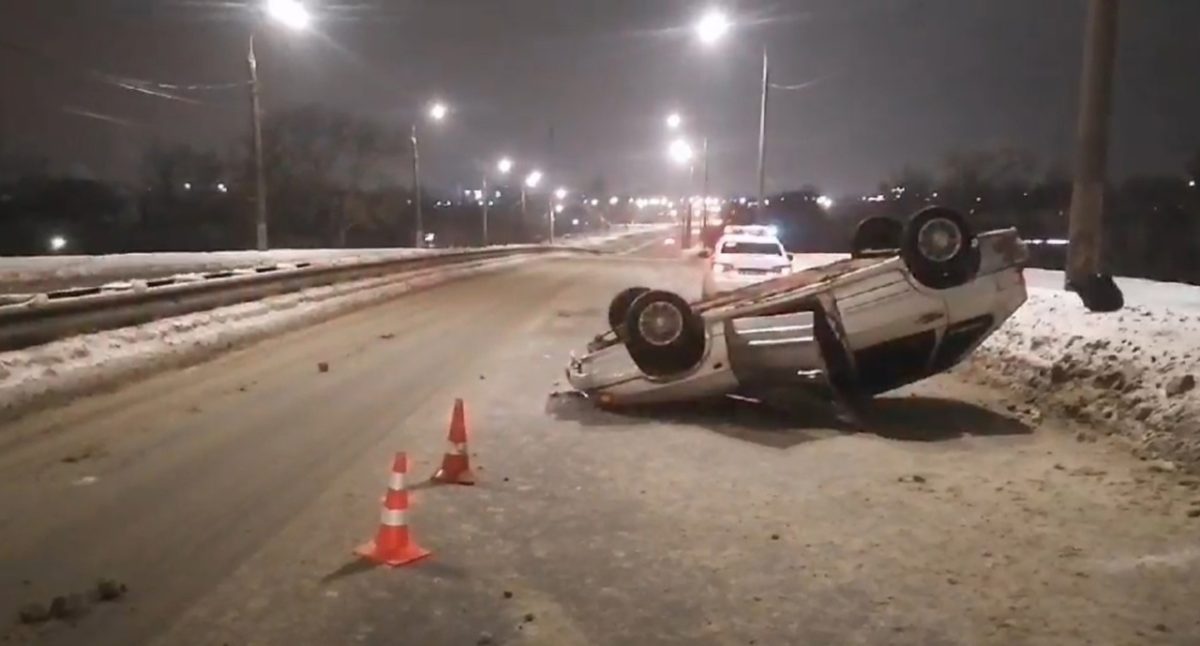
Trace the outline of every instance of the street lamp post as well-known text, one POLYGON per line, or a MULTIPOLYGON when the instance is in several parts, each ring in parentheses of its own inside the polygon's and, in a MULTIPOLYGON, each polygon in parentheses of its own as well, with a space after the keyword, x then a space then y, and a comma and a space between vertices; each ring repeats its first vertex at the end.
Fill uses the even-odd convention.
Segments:
MULTIPOLYGON (((413 194, 415 202, 415 247, 422 247, 424 243, 423 212, 421 186, 419 152, 419 144, 417 128, 417 122, 413 121, 411 128, 413 194)), ((433 121, 442 121, 448 113, 448 108, 442 102, 434 102, 428 110, 428 117, 433 121)))
MULTIPOLYGON (((702 224, 702 233, 707 227, 707 198, 709 191, 709 139, 706 134, 702 139, 701 157, 702 175, 702 201, 703 207, 701 220, 702 224)), ((682 124, 684 118, 677 112, 673 112, 666 118, 666 123, 669 130, 678 130, 682 124)), ((692 207, 689 199, 688 220, 688 231, 690 231, 692 207)), ((689 191, 694 184, 694 165, 691 170, 689 191)), ((685 242, 690 242, 690 233, 684 233, 685 242)), ((691 154, 689 145, 689 151, 685 156, 690 160, 691 154)), ((669 151, 672 157, 676 157, 676 151, 669 151)))
MULTIPOLYGON (((677 139, 671 143, 668 149, 668 156, 679 165, 687 164, 689 168, 688 192, 693 191, 695 175, 694 151, 689 143, 683 139, 677 139)), ((682 225, 680 240, 680 245, 682 249, 690 248, 691 234, 694 207, 692 197, 686 194, 685 198, 688 205, 682 225)))
MULTIPOLYGON (((765 172, 767 148, 766 139, 768 112, 768 102, 770 86, 770 62, 767 49, 763 47, 758 141, 757 188, 758 195, 757 209, 760 216, 765 206, 766 180, 765 172)), ((732 21, 720 10, 710 10, 697 21, 695 28, 697 38, 705 45, 713 45, 722 39, 732 28, 732 21)))
POLYGON ((549 222, 549 240, 550 244, 554 244, 555 234, 555 225, 556 215, 561 204, 568 194, 568 190, 563 187, 558 187, 554 193, 555 197, 559 202, 558 205, 551 204, 549 208, 548 218, 549 222))
POLYGON ((524 222, 527 217, 527 193, 526 189, 534 189, 539 185, 542 179, 543 175, 541 171, 535 169, 527 175, 522 185, 520 198, 521 206, 522 221, 524 222))
MULTIPOLYGON (((489 207, 489 200, 488 172, 485 170, 483 174, 482 185, 482 246, 487 246, 489 241, 488 225, 489 207)), ((497 164, 497 170, 502 176, 506 175, 512 170, 513 164, 512 160, 507 157, 502 157, 497 164)))
MULTIPOLYGON (((252 28, 248 41, 247 59, 251 105, 252 144, 255 169, 255 231, 256 249, 265 250, 269 247, 267 213, 267 203, 263 154, 261 91, 257 67, 255 44, 256 27, 252 28)), ((296 0, 269 0, 264 7, 265 16, 290 28, 299 31, 307 28, 310 21, 310 15, 302 4, 296 0)))
POLYGON ((764 211, 766 187, 765 169, 766 161, 766 136, 768 112, 768 100, 770 84, 770 74, 769 59, 767 50, 764 46, 762 61, 762 78, 760 102, 760 117, 758 139, 758 167, 757 171, 758 189, 758 197, 757 212, 761 218, 764 211))

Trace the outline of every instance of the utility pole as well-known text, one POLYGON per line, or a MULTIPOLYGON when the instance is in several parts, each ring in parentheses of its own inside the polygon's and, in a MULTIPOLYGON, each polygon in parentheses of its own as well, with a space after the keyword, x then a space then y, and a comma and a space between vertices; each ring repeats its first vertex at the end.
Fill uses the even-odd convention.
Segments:
POLYGON ((1085 305, 1093 311, 1114 311, 1123 305, 1123 296, 1110 275, 1102 274, 1101 262, 1103 209, 1114 66, 1117 44, 1118 0, 1089 0, 1088 5, 1078 121, 1075 173, 1069 216, 1069 242, 1066 278, 1068 288, 1078 292, 1085 305))
POLYGON ((481 246, 488 246, 488 219, 489 199, 488 180, 486 172, 483 177, 482 186, 482 242, 481 246))
POLYGON ((419 160, 419 149, 417 131, 417 127, 414 122, 411 128, 413 194, 415 207, 415 247, 420 248, 424 246, 423 216, 419 160))
POLYGON ((704 234, 708 225, 708 211, 707 200, 709 192, 709 137, 705 136, 702 143, 703 165, 702 193, 703 205, 700 234, 702 246, 704 242, 704 234))
POLYGON ((758 193, 757 212, 760 217, 764 214, 766 187, 765 169, 766 157, 766 138, 768 111, 768 103, 770 80, 768 51, 764 46, 763 53, 762 78, 760 102, 760 116, 758 150, 758 193))
POLYGON ((259 251, 268 249, 267 204, 263 155, 262 116, 259 80, 257 70, 254 31, 250 33, 247 60, 249 72, 253 138, 253 152, 255 160, 255 219, 256 247, 259 251))

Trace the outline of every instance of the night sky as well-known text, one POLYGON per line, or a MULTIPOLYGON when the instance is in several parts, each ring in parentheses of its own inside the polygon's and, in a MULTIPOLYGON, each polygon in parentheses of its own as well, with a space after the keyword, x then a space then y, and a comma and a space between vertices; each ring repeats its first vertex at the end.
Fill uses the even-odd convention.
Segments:
MULTIPOLYGON (((769 47, 777 84, 818 81, 804 90, 776 93, 771 104, 769 188, 777 190, 811 182, 831 193, 868 190, 906 163, 935 167, 948 150, 1006 144, 1030 149, 1047 163, 1070 163, 1085 5, 1084 0, 798 0, 725 2, 738 24, 728 39, 711 50, 696 43, 689 26, 708 3, 660 0, 325 0, 307 3, 317 14, 313 30, 301 35, 270 25, 261 30, 259 53, 266 109, 317 101, 404 126, 436 95, 456 110, 447 122, 425 131, 423 150, 429 181, 446 187, 477 182, 478 169, 505 153, 549 171, 553 182, 581 186, 602 175, 614 191, 681 188, 683 172, 666 162, 664 116, 674 108, 685 113, 690 131, 711 133, 713 187, 726 192, 753 190, 760 50, 769 47), (548 131, 555 129, 552 163, 548 131)), ((220 83, 244 80, 246 39, 253 22, 246 3, 217 0, 0 0, 0 148, 48 155, 61 167, 100 178, 135 179, 142 150, 153 140, 186 142, 225 151, 250 129, 245 90, 186 94, 201 104, 140 95, 86 78, 85 69, 168 83, 220 83)), ((1200 3, 1193 0, 1128 0, 1123 3, 1111 163, 1113 173, 1181 173, 1184 161, 1200 144, 1200 3)))

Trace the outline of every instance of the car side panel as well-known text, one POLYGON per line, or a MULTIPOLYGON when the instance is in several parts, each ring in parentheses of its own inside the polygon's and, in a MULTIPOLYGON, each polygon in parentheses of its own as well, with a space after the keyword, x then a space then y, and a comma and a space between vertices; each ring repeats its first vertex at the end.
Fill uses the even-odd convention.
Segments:
POLYGON ((725 334, 728 344, 729 358, 738 381, 744 387, 753 388, 760 384, 784 385, 824 380, 825 363, 816 335, 816 314, 810 310, 770 316, 734 318, 725 322, 725 334))
POLYGON ((945 301, 935 293, 927 293, 914 287, 898 263, 895 269, 868 276, 863 279, 835 285, 833 290, 850 349, 856 350, 892 340, 931 330, 937 333, 947 325, 947 311, 945 301))

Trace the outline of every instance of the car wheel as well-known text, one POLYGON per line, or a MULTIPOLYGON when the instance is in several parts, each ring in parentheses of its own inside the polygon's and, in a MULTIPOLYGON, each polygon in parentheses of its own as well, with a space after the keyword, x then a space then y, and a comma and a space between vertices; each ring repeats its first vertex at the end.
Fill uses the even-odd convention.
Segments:
POLYGON ((635 286, 626 289, 617 294, 610 303, 608 311, 608 322, 610 327, 622 341, 626 340, 623 328, 626 316, 633 302, 640 296, 652 290, 646 287, 635 286))
POLYGON ((651 290, 637 297, 628 310, 623 327, 627 336, 625 345, 634 361, 645 374, 654 377, 663 377, 687 371, 699 363, 703 356, 704 346, 704 331, 702 318, 694 312, 684 299, 674 293, 658 290, 651 290))
POLYGON ((860 222, 856 228, 852 241, 852 257, 858 258, 874 252, 900 249, 903 230, 903 224, 893 219, 885 217, 868 217, 860 222))
POLYGON ((975 237, 964 217, 957 211, 943 207, 930 207, 917 212, 905 225, 901 242, 901 256, 912 274, 921 284, 933 289, 947 289, 965 284, 974 278, 979 269, 980 257, 975 237))

